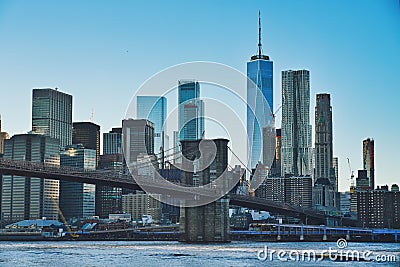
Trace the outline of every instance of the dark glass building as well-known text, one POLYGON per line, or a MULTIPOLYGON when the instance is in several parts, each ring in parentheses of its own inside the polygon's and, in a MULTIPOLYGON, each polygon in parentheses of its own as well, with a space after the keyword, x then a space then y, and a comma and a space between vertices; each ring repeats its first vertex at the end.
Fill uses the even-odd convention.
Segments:
MULTIPOLYGON (((93 184, 65 181, 60 181, 60 208, 66 218, 84 218, 96 215, 95 214, 95 194, 96 186, 93 184)), ((67 147, 65 151, 61 152, 60 157, 60 165, 63 166, 77 168, 84 170, 96 170, 96 150, 84 148, 82 145, 72 145, 67 147)))
POLYGON ((121 146, 122 142, 122 128, 112 128, 112 130, 107 133, 103 133, 103 154, 122 154, 122 150, 121 146))
POLYGON ((122 141, 124 154, 126 163, 129 164, 137 161, 138 155, 141 154, 154 155, 154 124, 148 120, 142 119, 134 120, 136 119, 128 119, 122 121, 122 126, 123 132, 122 137, 123 137, 122 141))
POLYGON ((72 144, 72 96, 54 89, 47 88, 45 89, 33 89, 32 106, 32 131, 37 134, 45 135, 60 140, 61 151, 65 147, 72 144))
MULTIPOLYGON (((114 214, 122 212, 122 188, 100 185, 96 185, 96 203, 95 207, 96 213, 100 218, 108 218, 109 214, 114 214)), ((119 173, 123 171, 123 154, 105 154, 100 156, 100 160, 99 162, 98 169, 112 169, 119 173)), ((104 145, 103 148, 104 151, 104 145)))
POLYGON ((75 144, 82 144, 85 148, 89 149, 93 149, 96 150, 96 165, 97 167, 100 155, 100 126, 94 123, 90 122, 74 122, 73 124, 72 137, 72 143, 75 144))

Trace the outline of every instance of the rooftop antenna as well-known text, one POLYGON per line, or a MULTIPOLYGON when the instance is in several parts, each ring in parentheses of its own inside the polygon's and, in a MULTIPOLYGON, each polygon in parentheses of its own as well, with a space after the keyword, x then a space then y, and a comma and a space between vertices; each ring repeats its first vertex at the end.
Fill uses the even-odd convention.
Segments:
POLYGON ((259 21, 259 36, 258 49, 258 53, 259 57, 261 57, 262 51, 261 36, 261 22, 260 13, 260 9, 259 11, 259 19, 258 17, 259 21))
POLYGON ((94 120, 94 109, 92 109, 90 118, 90 122, 92 122, 93 124, 94 120))

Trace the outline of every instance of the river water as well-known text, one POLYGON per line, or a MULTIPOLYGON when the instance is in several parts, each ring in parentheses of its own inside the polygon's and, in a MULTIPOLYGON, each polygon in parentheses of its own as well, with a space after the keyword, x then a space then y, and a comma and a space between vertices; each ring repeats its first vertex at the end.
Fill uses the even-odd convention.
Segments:
POLYGON ((296 242, 287 243, 245 242, 233 242, 226 244, 184 244, 177 242, 153 241, 62 241, 58 242, 0 242, 0 266, 114 266, 159 266, 163 267, 180 266, 188 266, 192 267, 201 266, 294 266, 302 265, 307 266, 400 266, 400 243, 350 243, 341 251, 357 251, 361 252, 370 251, 368 258, 374 260, 370 262, 353 261, 337 262, 326 258, 322 260, 302 258, 301 252, 307 250, 315 250, 317 254, 323 250, 338 249, 335 242, 314 242, 310 243, 296 242), (276 254, 282 250, 280 257, 276 254), (297 253, 292 251, 297 251, 299 258, 295 258, 297 253), (267 258, 263 252, 267 250, 267 258), (271 254, 271 250, 277 252, 271 254), (290 259, 288 253, 292 253, 290 259), (272 255, 272 259, 268 256, 272 255))

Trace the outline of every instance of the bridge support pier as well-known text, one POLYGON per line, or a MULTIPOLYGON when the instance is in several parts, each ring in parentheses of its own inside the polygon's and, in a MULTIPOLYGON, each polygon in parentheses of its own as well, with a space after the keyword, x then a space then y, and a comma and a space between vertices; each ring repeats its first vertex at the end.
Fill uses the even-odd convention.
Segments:
POLYGON ((323 236, 323 241, 326 241, 327 239, 326 227, 324 227, 323 236))
POLYGON ((278 224, 277 240, 278 241, 282 240, 281 239, 281 231, 280 224, 278 224))
MULTIPOLYGON (((180 215, 180 234, 179 241, 188 243, 217 242, 230 242, 229 205, 229 197, 225 196, 215 200, 212 197, 208 203, 198 207, 193 199, 193 205, 183 205, 188 203, 182 203, 180 215)), ((210 178, 210 166, 212 165, 216 173, 217 178, 223 174, 228 165, 228 139, 216 139, 210 140, 205 139, 201 140, 181 140, 183 158, 183 171, 182 183, 191 186, 199 186, 206 185, 212 182, 210 178), (216 154, 211 164, 207 163, 207 155, 200 154, 200 145, 201 141, 207 148, 213 142, 216 148, 216 154), (194 172, 197 175, 195 183, 194 172), (196 165, 197 171, 194 170, 196 165)), ((222 190, 225 188, 216 188, 222 190)))
POLYGON ((304 226, 301 226, 301 232, 300 237, 300 241, 303 241, 304 239, 304 226))
POLYGON ((179 241, 182 242, 192 243, 215 242, 230 242, 229 226, 229 198, 224 197, 212 203, 203 206, 195 207, 181 207, 180 216, 180 232, 179 241))

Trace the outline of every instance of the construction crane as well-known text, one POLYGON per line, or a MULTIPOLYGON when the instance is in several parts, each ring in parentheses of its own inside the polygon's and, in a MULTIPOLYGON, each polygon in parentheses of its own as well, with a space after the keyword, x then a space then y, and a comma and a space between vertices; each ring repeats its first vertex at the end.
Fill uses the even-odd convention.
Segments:
POLYGON ((351 167, 350 159, 348 158, 347 158, 349 169, 351 182, 350 189, 350 195, 352 196, 354 193, 355 186, 354 183, 354 172, 351 167))
POLYGON ((271 111, 271 115, 273 118, 274 120, 276 116, 276 115, 280 110, 282 107, 282 106, 281 104, 273 114, 272 109, 271 111))
POLYGON ((78 234, 74 233, 73 233, 62 212, 57 202, 54 198, 55 197, 51 196, 50 197, 54 205, 57 209, 58 213, 61 218, 62 221, 66 227, 68 234, 73 238, 78 238, 79 236, 78 234))

